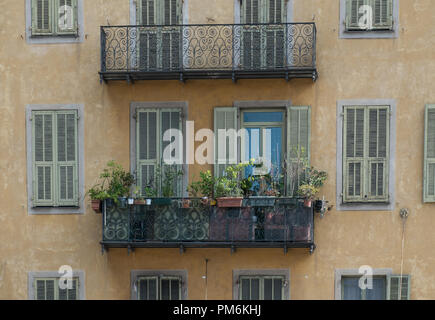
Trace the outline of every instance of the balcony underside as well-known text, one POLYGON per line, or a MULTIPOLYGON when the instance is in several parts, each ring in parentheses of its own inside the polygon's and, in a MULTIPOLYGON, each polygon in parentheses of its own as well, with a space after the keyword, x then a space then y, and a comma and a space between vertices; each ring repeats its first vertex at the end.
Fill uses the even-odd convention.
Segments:
POLYGON ((179 248, 181 252, 188 248, 231 248, 232 252, 239 248, 283 248, 285 253, 288 249, 295 248, 305 248, 310 249, 311 254, 314 250, 316 245, 312 242, 286 242, 280 241, 248 242, 197 242, 188 242, 184 241, 174 242, 155 242, 151 241, 147 242, 127 242, 105 241, 100 242, 104 251, 106 251, 111 248, 126 248, 133 251, 136 248, 179 248))
POLYGON ((192 79, 231 79, 236 82, 239 79, 283 79, 287 80, 298 78, 307 78, 315 81, 318 75, 316 69, 310 68, 296 68, 298 69, 280 70, 275 70, 242 71, 224 70, 202 70, 180 71, 160 71, 156 72, 148 71, 134 71, 100 72, 100 80, 105 82, 115 80, 121 80, 131 82, 142 80, 177 80, 184 81, 192 79))

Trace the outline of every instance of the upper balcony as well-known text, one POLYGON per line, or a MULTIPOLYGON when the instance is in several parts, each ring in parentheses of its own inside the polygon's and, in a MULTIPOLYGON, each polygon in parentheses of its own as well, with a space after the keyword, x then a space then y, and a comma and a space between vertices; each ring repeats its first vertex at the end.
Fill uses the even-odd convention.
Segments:
POLYGON ((103 238, 101 243, 104 250, 112 247, 133 249, 138 248, 187 248, 198 247, 219 248, 230 248, 234 250, 239 247, 250 248, 285 248, 309 248, 311 253, 314 249, 314 207, 305 207, 302 199, 290 198, 272 198, 268 197, 265 204, 261 199, 245 199, 241 208, 230 208, 213 206, 209 204, 204 204, 202 199, 179 199, 175 198, 161 199, 153 199, 150 205, 137 204, 120 206, 105 200, 102 208, 103 218, 103 238))
POLYGON ((281 78, 288 80, 292 78, 306 78, 317 79, 316 58, 316 28, 314 23, 284 23, 280 24, 234 24, 151 26, 101 26, 101 66, 100 77, 101 81, 116 80, 124 80, 131 82, 138 80, 167 80, 206 79, 232 79, 281 78))

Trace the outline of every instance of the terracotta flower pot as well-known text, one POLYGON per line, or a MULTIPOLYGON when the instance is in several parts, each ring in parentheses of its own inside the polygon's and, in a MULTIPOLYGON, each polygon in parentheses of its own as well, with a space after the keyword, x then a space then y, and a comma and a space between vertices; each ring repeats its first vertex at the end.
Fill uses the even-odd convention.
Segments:
POLYGON ((217 206, 220 207, 242 207, 243 198, 241 197, 222 197, 216 199, 217 201, 217 206))
POLYGON ((91 200, 91 206, 93 210, 97 213, 101 213, 101 200, 97 200, 93 199, 95 200, 91 200))
POLYGON ((305 207, 309 207, 310 208, 312 204, 312 200, 310 199, 305 199, 304 201, 304 205, 305 207))

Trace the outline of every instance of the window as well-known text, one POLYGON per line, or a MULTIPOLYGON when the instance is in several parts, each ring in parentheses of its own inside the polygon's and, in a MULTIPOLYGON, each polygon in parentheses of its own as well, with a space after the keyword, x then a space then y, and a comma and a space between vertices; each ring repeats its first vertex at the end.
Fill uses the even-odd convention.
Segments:
POLYGON ((138 31, 139 36, 138 55, 138 65, 141 70, 151 70, 162 69, 167 70, 180 68, 180 49, 181 29, 176 26, 182 24, 182 0, 137 0, 136 11, 136 24, 141 26, 138 31), (158 28, 150 26, 160 26, 158 28))
MULTIPOLYGON (((178 135, 182 128, 182 109, 178 108, 137 108, 136 113, 136 169, 137 183, 140 188, 142 196, 145 196, 145 188, 148 186, 155 188, 160 191, 158 195, 162 195, 163 186, 165 173, 169 170, 175 173, 182 170, 182 151, 179 155, 176 151, 182 149, 172 149, 170 145, 173 142, 181 146, 183 145, 182 136, 178 135), (170 132, 177 140, 164 141, 164 133, 171 129, 175 131, 170 132), (171 149, 171 153, 165 154, 165 148, 171 149), (169 160, 173 160, 176 164, 167 164, 169 160)), ((171 192, 173 196, 181 196, 183 191, 181 179, 174 179, 171 192)))
POLYGON ((31 36, 78 36, 78 0, 31 0, 31 36))
POLYGON ((180 300, 181 296, 181 277, 156 276, 154 277, 142 277, 138 278, 138 300, 180 300))
MULTIPOLYGON (((28 277, 28 298, 31 300, 85 300, 84 279, 84 271, 73 271, 71 281, 71 287, 62 289, 60 285, 62 274, 56 272, 45 271, 41 272, 29 272, 28 277)), ((62 279, 64 285, 70 284, 62 279)))
MULTIPOLYGON (((240 109, 241 117, 240 126, 237 120, 239 110, 234 107, 216 107, 214 111, 215 145, 215 176, 221 176, 227 166, 238 162, 237 156, 240 150, 240 159, 244 161, 255 158, 264 164, 268 172, 261 173, 273 173, 272 169, 277 169, 278 173, 283 165, 290 166, 301 165, 302 161, 310 162, 310 121, 311 115, 309 106, 289 106, 291 107, 255 109, 247 108, 240 109), (239 134, 241 139, 237 139, 236 132, 239 127, 243 129, 239 134), (225 136, 219 133, 225 131, 225 136)), ((291 177, 289 169, 286 179, 286 195, 292 196, 300 182, 299 177, 291 177)))
POLYGON ((267 269, 263 270, 233 270, 233 298, 236 300, 288 300, 290 297, 290 287, 289 282, 290 274, 288 269, 267 269))
POLYGON ((285 25, 282 24, 286 22, 286 0, 243 0, 241 3, 241 23, 246 24, 243 28, 241 41, 242 51, 242 59, 241 63, 244 69, 273 68, 285 67, 285 56, 284 52, 285 44, 285 25), (260 24, 268 24, 266 25, 258 25, 260 24))
POLYGON ((399 0, 340 0, 340 38, 394 38, 398 37, 398 22, 399 14, 398 12, 399 0))
POLYGON ((365 31, 382 30, 392 30, 393 26, 392 12, 393 0, 346 0, 346 31, 360 31, 367 30, 365 31))
POLYGON ((241 300, 283 300, 284 281, 284 277, 275 276, 258 276, 252 277, 244 276, 240 278, 240 294, 241 300))
POLYGON ((435 202, 435 105, 427 105, 425 109, 425 125, 424 158, 424 197, 424 202, 435 202))
POLYGON ((388 202, 389 200, 389 131, 389 124, 390 110, 389 106, 344 106, 343 147, 343 202, 388 202))
POLYGON ((58 284, 60 278, 42 278, 38 279, 35 279, 34 284, 34 289, 36 293, 35 300, 78 300, 78 279, 74 278, 72 281, 72 289, 61 289, 58 284))
POLYGON ((187 272, 184 270, 154 270, 144 271, 136 270, 131 272, 131 298, 134 300, 187 300, 187 272))
MULTIPOLYGON (((336 298, 343 300, 410 300, 410 275, 392 275, 388 274, 382 275, 374 275, 372 279, 372 288, 361 288, 359 283, 362 275, 352 275, 341 275, 338 281, 339 289, 339 297, 336 292, 336 298)), ((368 281, 363 284, 367 285, 368 281)))
POLYGON ((78 114, 77 110, 45 110, 43 111, 32 111, 31 116, 32 129, 31 134, 32 140, 32 207, 75 207, 79 206, 78 177, 78 114))

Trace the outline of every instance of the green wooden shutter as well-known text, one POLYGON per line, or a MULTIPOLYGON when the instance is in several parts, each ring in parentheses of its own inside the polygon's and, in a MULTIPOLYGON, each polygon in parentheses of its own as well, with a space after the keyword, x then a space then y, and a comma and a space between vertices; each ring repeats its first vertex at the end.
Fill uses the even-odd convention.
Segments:
POLYGON ((423 202, 435 202, 435 105, 426 105, 425 110, 425 126, 424 149, 424 173, 423 202))
POLYGON ((136 23, 139 25, 155 25, 157 20, 157 11, 156 4, 157 6, 156 0, 139 0, 137 1, 136 12, 136 23))
POLYGON ((142 277, 138 279, 138 300, 157 300, 158 298, 158 277, 142 277))
MULTIPOLYGON (((170 170, 173 172, 182 171, 182 164, 175 164, 167 165, 163 156, 165 148, 171 143, 168 141, 163 141, 163 136, 166 131, 172 129, 182 130, 182 122, 181 118, 182 114, 181 109, 178 108, 174 109, 163 109, 160 111, 161 127, 160 137, 162 137, 161 146, 161 160, 162 175, 164 176, 166 170, 170 170)), ((183 188, 181 179, 175 179, 173 187, 173 196, 178 197, 182 197, 183 188)), ((171 159, 179 158, 183 154, 179 147, 180 154, 178 155, 174 153, 171 154, 171 159)), ((183 160, 182 158, 178 160, 183 160)))
POLYGON ((78 159, 77 126, 78 120, 76 111, 60 111, 56 113, 56 137, 57 142, 56 149, 57 153, 56 170, 56 182, 57 205, 62 206, 78 206, 79 199, 78 190, 78 159))
POLYGON ((37 111, 32 113, 32 125, 33 173, 33 206, 53 206, 55 202, 55 192, 54 187, 55 183, 54 176, 55 169, 54 144, 54 123, 55 121, 53 112, 37 111))
POLYGON ((389 197, 388 179, 389 175, 389 106, 344 106, 344 113, 343 138, 343 202, 384 202, 388 201, 389 197))
POLYGON ((359 11, 360 7, 364 5, 369 5, 371 4, 371 0, 346 0, 346 18, 345 22, 347 31, 348 30, 360 30, 359 24, 359 20, 362 15, 359 11))
POLYGON ((136 169, 138 185, 140 188, 142 196, 144 193, 145 186, 150 186, 158 190, 159 186, 155 178, 155 173, 159 160, 160 149, 158 144, 159 120, 158 109, 138 109, 136 116, 137 128, 137 143, 136 150, 137 158, 136 169))
POLYGON ((343 201, 363 201, 364 197, 364 176, 365 169, 364 165, 365 153, 365 149, 364 145, 365 139, 365 107, 345 107, 344 111, 343 140, 343 189, 343 201))
POLYGON ((294 196, 304 176, 304 172, 303 168, 310 163, 310 140, 311 118, 311 108, 308 106, 292 106, 287 108, 287 162, 286 164, 288 168, 287 173, 287 196, 294 196), (290 166, 293 169, 289 169, 290 166))
POLYGON ((56 298, 55 285, 55 279, 36 279, 34 282, 35 296, 35 300, 55 300, 56 298))
POLYGON ((72 287, 71 289, 65 288, 67 289, 59 289, 58 299, 61 300, 78 300, 78 279, 73 279, 72 282, 72 287))
POLYGON ((263 295, 262 300, 283 300, 284 294, 284 281, 283 277, 271 276, 266 276, 261 280, 263 280, 262 289, 262 293, 263 295))
POLYGON ((393 0, 371 0, 371 4, 373 9, 373 29, 384 30, 393 30, 393 20, 392 16, 393 8, 393 0))
POLYGON ((366 111, 368 123, 368 131, 366 136, 368 139, 367 143, 368 153, 367 165, 368 173, 366 177, 367 183, 367 201, 387 201, 389 196, 388 191, 388 184, 389 164, 388 160, 389 156, 389 107, 368 107, 366 111))
POLYGON ((390 285, 389 288, 389 300, 410 300, 411 277, 410 275, 402 275, 404 276, 396 275, 392 275, 389 280, 390 285))
POLYGON ((232 129, 237 131, 237 109, 232 107, 216 107, 214 110, 214 122, 215 144, 214 151, 215 149, 215 158, 214 173, 216 177, 221 176, 224 172, 226 167, 231 164, 235 164, 237 161, 237 135, 234 140, 230 141, 230 137, 225 136, 224 142, 222 141, 224 130, 228 130, 232 129))
POLYGON ((53 18, 54 16, 54 23, 55 29, 57 34, 62 35, 77 35, 78 31, 78 9, 77 0, 55 0, 54 13, 53 18))
POLYGON ((178 277, 176 277, 165 276, 160 278, 160 291, 159 289, 160 295, 160 300, 181 300, 181 279, 178 277))
POLYGON ((266 0, 266 9, 264 21, 266 23, 278 24, 286 22, 286 19, 285 0, 266 0))
POLYGON ((54 9, 52 0, 32 0, 32 7, 31 11, 32 21, 32 35, 49 35, 53 33, 53 25, 52 21, 53 17, 52 15, 54 9))

